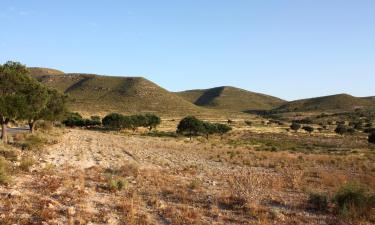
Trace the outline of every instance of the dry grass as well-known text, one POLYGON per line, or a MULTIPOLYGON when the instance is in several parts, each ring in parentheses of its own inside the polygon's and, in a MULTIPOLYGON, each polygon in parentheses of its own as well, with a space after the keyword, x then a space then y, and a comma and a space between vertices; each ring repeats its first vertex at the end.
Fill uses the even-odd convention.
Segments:
MULTIPOLYGON (((258 135, 247 130, 237 129, 223 139, 215 136, 208 141, 203 138, 196 138, 192 142, 180 137, 152 137, 135 134, 121 134, 79 130, 73 130, 65 134, 60 143, 47 148, 49 154, 31 171, 27 169, 13 177, 14 181, 9 186, 0 186, 0 194, 8 196, 0 199, 0 224, 86 224, 90 222, 94 224, 349 224, 370 224, 374 222, 371 217, 344 218, 336 211, 336 203, 330 202, 343 185, 351 181, 361 183, 370 190, 375 189, 374 152, 362 139, 354 143, 336 136, 324 136, 325 140, 319 141, 323 136, 296 134, 271 133, 267 135, 258 135), (310 193, 324 194, 329 200, 326 212, 311 208, 310 193), (300 147, 312 145, 318 151, 289 151, 283 139, 300 147), (337 152, 321 151, 322 143, 334 145, 337 152), (280 149, 268 152, 266 144, 271 140, 280 149), (357 151, 345 151, 347 143, 357 151), (92 165, 92 159, 101 158, 92 165), (15 190, 20 193, 8 194, 15 190)), ((31 168, 26 155, 19 158, 25 160, 19 167, 31 168)), ((1 153, 14 158, 11 153, 1 153)))

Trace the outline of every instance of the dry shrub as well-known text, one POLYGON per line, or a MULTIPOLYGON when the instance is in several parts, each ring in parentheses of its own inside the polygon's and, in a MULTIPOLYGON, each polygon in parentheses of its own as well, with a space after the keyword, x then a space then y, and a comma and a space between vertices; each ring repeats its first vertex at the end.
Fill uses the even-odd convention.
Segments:
POLYGON ((28 172, 30 172, 30 168, 36 163, 35 159, 31 157, 23 157, 20 162, 19 168, 23 171, 28 172))
POLYGON ((35 125, 35 129, 40 131, 43 132, 47 132, 52 130, 53 128, 53 123, 49 121, 38 121, 35 125))
POLYGON ((371 220, 375 219, 374 215, 375 207, 375 194, 374 190, 368 190, 368 188, 360 184, 356 183, 348 183, 343 185, 340 189, 336 194, 334 198, 334 202, 336 203, 337 210, 340 215, 346 218, 357 219, 361 219, 363 218, 371 220))
POLYGON ((10 180, 9 172, 10 168, 10 164, 9 163, 5 158, 1 157, 0 158, 0 185, 5 185, 9 184, 10 180))

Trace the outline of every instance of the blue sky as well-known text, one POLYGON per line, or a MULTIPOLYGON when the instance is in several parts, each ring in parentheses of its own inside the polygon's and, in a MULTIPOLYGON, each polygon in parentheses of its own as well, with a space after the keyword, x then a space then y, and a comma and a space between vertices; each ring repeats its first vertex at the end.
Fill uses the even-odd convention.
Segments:
POLYGON ((10 60, 19 61, 29 66, 40 66, 60 69, 66 72, 80 72, 127 76, 143 76, 172 91, 229 85, 277 96, 288 100, 346 92, 356 96, 375 96, 375 1, 371 0, 183 0, 139 0, 135 1, 117 0, 63 0, 1 0, 0 13, 0 63, 10 60))

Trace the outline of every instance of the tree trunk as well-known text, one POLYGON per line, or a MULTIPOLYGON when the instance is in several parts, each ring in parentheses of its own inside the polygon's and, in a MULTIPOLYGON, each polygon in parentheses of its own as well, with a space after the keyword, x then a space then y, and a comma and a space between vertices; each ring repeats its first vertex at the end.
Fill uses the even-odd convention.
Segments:
POLYGON ((2 122, 1 127, 2 125, 2 136, 1 136, 3 143, 6 143, 4 144, 8 143, 7 134, 7 122, 2 122))
POLYGON ((35 123, 36 122, 31 122, 27 123, 29 124, 30 133, 32 133, 33 134, 35 130, 35 125, 34 127, 35 123))

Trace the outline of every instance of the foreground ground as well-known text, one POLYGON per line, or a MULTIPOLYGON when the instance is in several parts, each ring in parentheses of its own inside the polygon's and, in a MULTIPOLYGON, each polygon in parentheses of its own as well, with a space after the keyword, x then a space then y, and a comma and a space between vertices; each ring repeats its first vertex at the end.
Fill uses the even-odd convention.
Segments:
MULTIPOLYGON (((352 221, 338 217, 330 207, 325 213, 314 210, 307 204, 310 193, 324 193, 330 196, 348 181, 355 181, 375 188, 374 154, 362 137, 345 138, 340 137, 331 137, 329 142, 321 142, 322 136, 302 134, 305 142, 301 144, 296 134, 286 134, 262 135, 255 132, 237 131, 223 138, 217 137, 207 140, 198 137, 192 141, 183 138, 143 136, 74 129, 66 129, 57 144, 49 145, 38 158, 36 163, 29 172, 19 172, 8 186, 0 186, 1 201, 0 214, 1 224, 351 224, 352 221), (298 150, 310 147, 311 154, 298 150), (319 151, 324 147, 327 151, 319 151)), ((357 220, 353 224, 372 224, 371 219, 357 220)))

